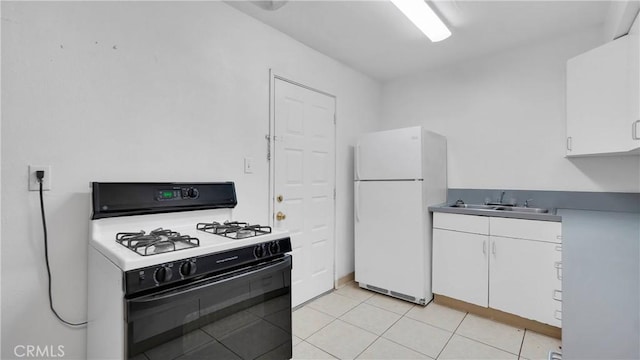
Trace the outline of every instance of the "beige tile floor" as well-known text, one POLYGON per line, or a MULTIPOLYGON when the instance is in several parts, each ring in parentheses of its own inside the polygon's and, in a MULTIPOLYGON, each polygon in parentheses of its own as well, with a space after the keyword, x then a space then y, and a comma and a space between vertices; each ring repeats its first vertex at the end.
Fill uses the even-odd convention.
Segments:
POLYGON ((293 313, 293 359, 523 359, 530 360, 547 359, 549 350, 561 352, 560 341, 528 330, 516 328, 432 303, 425 307, 399 300, 362 289, 353 282, 296 309, 293 313))

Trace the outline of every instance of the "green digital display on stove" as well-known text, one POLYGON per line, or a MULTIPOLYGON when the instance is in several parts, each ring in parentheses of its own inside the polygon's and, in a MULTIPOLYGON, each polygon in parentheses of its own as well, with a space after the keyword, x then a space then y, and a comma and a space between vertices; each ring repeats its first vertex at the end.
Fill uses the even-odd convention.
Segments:
POLYGON ((179 195, 179 191, 173 190, 159 190, 158 193, 158 200, 170 200, 175 199, 180 197, 179 195))

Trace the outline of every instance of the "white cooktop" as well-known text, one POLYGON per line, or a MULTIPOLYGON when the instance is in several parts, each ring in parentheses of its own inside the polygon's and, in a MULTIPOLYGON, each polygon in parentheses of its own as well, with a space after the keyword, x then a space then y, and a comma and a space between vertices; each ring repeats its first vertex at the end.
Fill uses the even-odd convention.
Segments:
POLYGON ((240 239, 234 239, 197 230, 195 225, 200 222, 207 223, 214 221, 222 222, 231 220, 231 209, 218 209, 214 210, 206 210, 148 215, 129 216, 99 219, 91 221, 91 234, 90 245, 106 257, 123 271, 127 271, 174 261, 251 245, 290 236, 284 231, 273 231, 273 233, 240 239), (143 230, 147 233, 158 228, 170 229, 178 232, 182 235, 188 235, 199 239, 200 246, 158 254, 143 256, 127 248, 116 241, 116 234, 120 232, 138 232, 143 230))

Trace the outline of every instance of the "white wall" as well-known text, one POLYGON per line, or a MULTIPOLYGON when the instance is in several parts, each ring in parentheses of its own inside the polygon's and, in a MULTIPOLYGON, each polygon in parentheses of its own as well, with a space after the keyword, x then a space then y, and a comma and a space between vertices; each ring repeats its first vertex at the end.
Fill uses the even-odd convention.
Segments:
POLYGON ((588 29, 581 32, 540 41, 482 58, 474 59, 391 82, 384 85, 382 128, 420 125, 447 136, 449 159, 449 188, 465 188, 640 192, 639 157, 610 157, 569 159, 565 158, 565 64, 567 59, 600 45, 602 29, 588 29))
POLYGON ((106 2, 98 3, 2 2, 2 209, 2 359, 12 358, 15 345, 65 345, 65 358, 82 359, 85 355, 85 330, 63 327, 48 310, 42 238, 37 192, 27 192, 27 165, 52 165, 52 191, 46 193, 55 307, 69 321, 86 320, 86 279, 90 181, 236 181, 239 201, 235 217, 265 223, 268 219, 268 167, 264 135, 268 133, 269 69, 273 68, 299 82, 337 95, 337 278, 353 270, 352 167, 351 147, 356 134, 372 129, 378 122, 381 86, 376 82, 219 2, 160 2, 148 3, 106 2), (243 157, 254 158, 254 174, 243 174, 243 157))

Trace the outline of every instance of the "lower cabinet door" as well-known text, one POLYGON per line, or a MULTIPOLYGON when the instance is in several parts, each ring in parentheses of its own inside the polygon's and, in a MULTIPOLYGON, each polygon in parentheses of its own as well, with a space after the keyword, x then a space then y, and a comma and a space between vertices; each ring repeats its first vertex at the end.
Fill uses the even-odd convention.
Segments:
POLYGON ((489 236, 473 234, 433 228, 433 293, 446 296, 481 306, 488 307, 488 258, 489 236))
POLYGON ((561 297, 561 281, 558 273, 557 264, 561 259, 561 254, 558 250, 558 244, 537 241, 490 236, 490 245, 489 290, 490 295, 489 307, 554 326, 560 327, 561 297))

